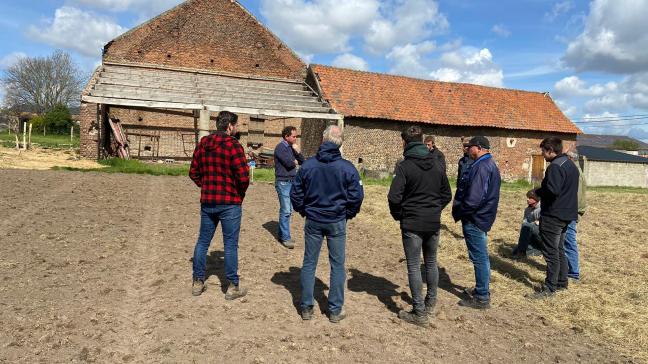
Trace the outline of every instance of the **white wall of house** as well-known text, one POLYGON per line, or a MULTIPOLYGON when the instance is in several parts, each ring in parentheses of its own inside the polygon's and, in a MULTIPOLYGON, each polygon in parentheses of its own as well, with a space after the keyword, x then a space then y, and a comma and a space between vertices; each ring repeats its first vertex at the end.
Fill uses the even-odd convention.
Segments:
POLYGON ((636 187, 648 188, 648 163, 628 163, 616 162, 594 161, 589 160, 585 162, 583 173, 585 174, 586 180, 588 186, 613 186, 636 187))

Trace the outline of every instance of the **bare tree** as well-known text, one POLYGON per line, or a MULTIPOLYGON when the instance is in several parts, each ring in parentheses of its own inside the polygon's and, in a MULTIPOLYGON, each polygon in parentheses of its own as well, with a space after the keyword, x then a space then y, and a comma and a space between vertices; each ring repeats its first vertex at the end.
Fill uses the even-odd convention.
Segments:
POLYGON ((48 111, 59 104, 68 106, 78 101, 85 77, 71 58, 68 53, 58 50, 49 57, 23 57, 5 71, 2 79, 6 89, 4 104, 13 109, 30 109, 41 114, 48 111))

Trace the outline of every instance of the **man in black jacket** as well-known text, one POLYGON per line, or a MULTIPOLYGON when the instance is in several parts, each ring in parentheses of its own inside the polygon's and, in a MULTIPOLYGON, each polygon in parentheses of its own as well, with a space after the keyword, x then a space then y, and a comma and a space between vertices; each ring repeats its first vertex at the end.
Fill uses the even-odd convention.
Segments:
POLYGON ((444 154, 437 148, 435 144, 435 140, 434 136, 430 135, 429 135, 425 137, 424 142, 426 146, 432 155, 432 156, 436 158, 442 167, 443 171, 446 171, 446 162, 444 154))
POLYGON ((428 324, 428 315, 432 312, 435 305, 438 282, 437 250, 439 237, 441 212, 451 200, 451 192, 447 176, 439 161, 426 147, 422 140, 422 132, 419 126, 411 126, 402 133, 404 152, 404 160, 397 164, 394 177, 388 196, 390 212, 394 219, 400 221, 403 245, 407 261, 408 276, 413 302, 413 308, 410 312, 403 310, 398 313, 398 317, 408 322, 423 326, 428 324), (424 300, 422 296, 422 279, 420 269, 420 252, 423 251, 427 292, 424 300))
POLYGON ((568 265, 564 249, 564 241, 569 223, 577 219, 578 215, 578 195, 579 171, 573 162, 562 152, 563 148, 561 139, 554 137, 550 137, 543 140, 540 145, 545 161, 550 162, 540 188, 536 190, 536 194, 542 198, 540 226, 540 234, 543 245, 543 254, 547 264, 545 284, 541 290, 530 296, 531 298, 542 299, 553 295, 558 289, 567 289, 568 283, 568 265))

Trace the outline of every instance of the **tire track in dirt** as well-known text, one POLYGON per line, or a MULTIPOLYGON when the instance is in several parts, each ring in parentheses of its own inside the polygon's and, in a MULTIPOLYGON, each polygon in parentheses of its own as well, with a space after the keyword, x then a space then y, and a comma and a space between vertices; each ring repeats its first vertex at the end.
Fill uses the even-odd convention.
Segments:
POLYGON ((163 195, 169 179, 165 178, 152 178, 148 177, 146 186, 145 195, 141 206, 146 206, 146 213, 142 213, 141 227, 138 234, 134 236, 131 242, 132 250, 129 255, 131 259, 129 263, 130 270, 127 274, 123 287, 126 291, 125 298, 116 312, 122 325, 117 331, 119 338, 114 350, 119 353, 124 362, 134 361, 139 362, 147 360, 143 348, 149 332, 147 322, 150 305, 154 290, 149 283, 154 280, 156 275, 154 268, 155 264, 160 261, 159 256, 160 249, 152 248, 160 245, 159 233, 161 216, 164 204, 163 195))

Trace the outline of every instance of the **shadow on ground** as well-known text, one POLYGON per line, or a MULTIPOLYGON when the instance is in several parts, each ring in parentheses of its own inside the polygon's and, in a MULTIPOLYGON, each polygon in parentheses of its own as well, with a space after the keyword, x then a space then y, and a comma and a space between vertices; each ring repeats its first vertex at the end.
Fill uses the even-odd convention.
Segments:
MULTIPOLYGON (((284 286, 291 294, 292 296, 293 305, 299 314, 301 311, 300 305, 301 291, 300 280, 301 268, 297 267, 290 267, 288 272, 276 272, 270 280, 275 284, 284 286)), ((328 310, 328 302, 324 291, 330 288, 318 278, 315 278, 314 298, 318 305, 322 314, 326 314, 328 310)))
POLYGON ((222 251, 211 251, 206 258, 206 270, 205 274, 206 281, 211 275, 216 275, 220 282, 222 292, 225 293, 227 289, 229 282, 225 275, 224 252, 222 251))
POLYGON ((279 237, 278 233, 279 229, 279 225, 278 221, 276 221, 272 220, 272 221, 265 222, 265 223, 261 225, 271 234, 276 241, 279 241, 279 237))
POLYGON ((375 276, 369 273, 362 272, 356 269, 350 269, 351 277, 347 282, 348 290, 355 292, 365 292, 378 298, 386 307, 390 312, 398 313, 399 309, 393 297, 401 296, 402 299, 411 303, 411 298, 405 294, 400 294, 397 290, 399 286, 388 280, 386 278, 375 276))

